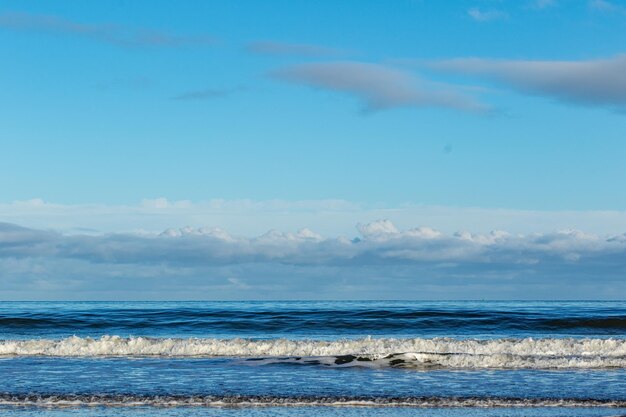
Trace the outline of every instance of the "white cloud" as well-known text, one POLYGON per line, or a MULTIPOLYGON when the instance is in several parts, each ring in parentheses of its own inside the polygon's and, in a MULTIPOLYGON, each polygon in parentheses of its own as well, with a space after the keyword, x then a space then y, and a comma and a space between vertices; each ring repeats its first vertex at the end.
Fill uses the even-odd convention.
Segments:
POLYGON ((392 222, 388 220, 382 220, 376 222, 365 224, 358 224, 357 227, 358 231, 366 238, 375 238, 380 236, 384 237, 390 235, 398 234, 400 232, 398 230, 392 222))

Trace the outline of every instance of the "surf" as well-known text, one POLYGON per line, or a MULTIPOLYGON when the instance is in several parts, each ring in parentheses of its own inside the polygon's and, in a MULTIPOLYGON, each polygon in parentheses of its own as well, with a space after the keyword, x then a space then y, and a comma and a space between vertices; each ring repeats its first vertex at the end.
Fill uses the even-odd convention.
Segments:
POLYGON ((187 396, 175 395, 65 394, 0 394, 0 406, 60 408, 71 407, 183 407, 290 407, 313 406, 340 407, 401 407, 424 408, 438 407, 445 408, 507 408, 511 407, 528 408, 551 407, 577 408, 581 407, 590 408, 598 407, 617 408, 626 407, 626 401, 620 400, 527 398, 516 398, 440 397, 378 397, 356 396, 288 396, 253 395, 233 395, 229 396, 201 395, 187 396))
POLYGON ((516 369, 589 369, 626 368, 626 339, 608 338, 511 338, 484 340, 478 339, 430 338, 367 338, 328 340, 216 338, 172 338, 124 337, 109 335, 97 338, 72 336, 67 338, 55 339, 0 340, 0 356, 7 357, 32 356, 57 357, 124 357, 128 356, 169 358, 222 357, 245 359, 248 364, 255 365, 285 363, 340 367, 384 367, 476 369, 493 368, 516 369))

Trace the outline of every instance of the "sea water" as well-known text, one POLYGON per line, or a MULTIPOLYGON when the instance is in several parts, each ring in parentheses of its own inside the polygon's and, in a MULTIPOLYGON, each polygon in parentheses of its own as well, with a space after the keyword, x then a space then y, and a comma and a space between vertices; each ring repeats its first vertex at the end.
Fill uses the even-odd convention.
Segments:
POLYGON ((196 416, 334 415, 343 416, 394 415, 403 416, 601 416, 626 415, 626 302, 436 302, 344 301, 332 302, 0 302, 0 414, 39 416, 196 416))

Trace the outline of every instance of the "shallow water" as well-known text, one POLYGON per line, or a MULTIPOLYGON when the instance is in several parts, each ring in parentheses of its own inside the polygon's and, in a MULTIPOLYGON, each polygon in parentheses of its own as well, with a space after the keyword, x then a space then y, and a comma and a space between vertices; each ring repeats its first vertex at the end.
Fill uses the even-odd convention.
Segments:
POLYGON ((194 417, 198 416, 215 417, 238 417, 244 415, 251 417, 286 416, 317 417, 335 416, 342 417, 362 417, 385 416, 410 417, 603 417, 625 415, 626 409, 594 408, 576 409, 555 407, 530 409, 526 408, 491 409, 443 409, 439 408, 429 409, 419 409, 405 408, 385 409, 365 407, 342 408, 320 407, 279 408, 271 407, 241 409, 233 408, 208 408, 204 409, 140 407, 130 408, 100 407, 84 408, 54 409, 24 408, 19 411, 19 416, 40 417, 108 417, 112 416, 153 417, 194 417))

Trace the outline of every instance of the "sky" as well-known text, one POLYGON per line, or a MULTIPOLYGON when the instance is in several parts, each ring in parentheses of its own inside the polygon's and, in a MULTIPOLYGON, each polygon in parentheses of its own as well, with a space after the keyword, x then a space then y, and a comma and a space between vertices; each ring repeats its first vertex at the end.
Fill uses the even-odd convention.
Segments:
POLYGON ((166 1, 0 0, 0 299, 455 299, 624 299, 626 295, 626 89, 626 2, 615 0, 379 0, 166 1))

